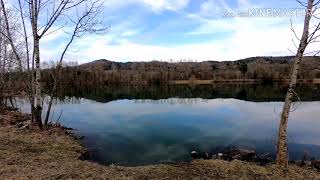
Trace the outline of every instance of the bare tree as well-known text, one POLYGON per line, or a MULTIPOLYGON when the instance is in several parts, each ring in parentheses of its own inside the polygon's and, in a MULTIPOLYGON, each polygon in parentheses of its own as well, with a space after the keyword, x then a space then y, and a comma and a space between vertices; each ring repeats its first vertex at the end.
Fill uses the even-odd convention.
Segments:
POLYGON ((3 0, 1 0, 0 3, 0 75, 1 73, 0 80, 0 91, 2 95, 4 90, 9 91, 9 86, 13 84, 12 79, 13 77, 9 76, 9 73, 14 74, 10 72, 15 71, 15 78, 18 77, 20 78, 23 71, 23 62, 21 56, 21 52, 19 38, 18 33, 20 24, 15 20, 17 20, 14 13, 11 9, 7 9, 3 0))
POLYGON ((22 69, 22 62, 17 50, 16 45, 14 43, 13 37, 11 31, 10 32, 10 27, 9 23, 8 16, 5 5, 3 0, 0 1, 1 5, 1 9, 3 14, 3 16, 5 27, 5 33, 3 32, 1 32, 6 38, 8 41, 12 49, 12 51, 15 57, 19 64, 18 68, 21 69, 22 69))
MULTIPOLYGON (((298 38, 293 28, 292 29, 294 33, 296 38, 301 42, 297 48, 296 56, 294 60, 290 78, 290 82, 288 90, 286 96, 281 116, 281 119, 278 132, 277 155, 277 164, 282 167, 287 167, 288 163, 288 157, 287 136, 287 132, 288 120, 291 107, 294 96, 296 94, 295 91, 296 84, 301 62, 305 53, 306 47, 307 49, 308 44, 316 42, 316 39, 320 36, 316 34, 320 29, 320 23, 313 28, 311 33, 309 33, 310 29, 310 21, 313 16, 317 18, 315 13, 318 8, 317 6, 320 1, 308 0, 308 2, 306 3, 299 1, 298 2, 302 5, 306 7, 306 11, 302 36, 301 38, 298 38)), ((319 52, 315 53, 316 54, 319 52)))
POLYGON ((34 64, 32 60, 32 68, 30 68, 30 52, 29 43, 27 30, 25 21, 25 17, 22 5, 21 0, 18 0, 19 7, 17 9, 13 4, 12 6, 15 7, 10 9, 10 12, 14 12, 15 16, 8 17, 8 11, 3 0, 0 1, 1 4, 3 17, 6 31, 0 34, 4 35, 9 43, 15 58, 17 65, 20 79, 19 83, 23 84, 24 88, 23 88, 27 93, 30 101, 32 116, 33 121, 34 109, 34 93, 33 88, 34 90, 33 80, 34 64), (18 26, 23 28, 23 33, 19 33, 20 37, 15 34, 20 31, 22 29, 16 30, 18 29, 11 27, 15 24, 12 24, 13 21, 16 22, 18 26), (22 38, 22 42, 18 41, 22 38), (27 73, 27 76, 24 75, 27 73))
MULTIPOLYGON (((24 1, 18 0, 20 15, 23 27, 25 38, 27 57, 27 68, 30 73, 30 64, 28 43, 28 39, 24 16, 30 19, 31 26, 33 51, 32 61, 32 69, 29 78, 30 85, 29 88, 33 99, 31 103, 34 110, 35 119, 40 128, 43 128, 42 119, 42 106, 41 87, 40 46, 40 42, 42 38, 56 31, 64 28, 67 23, 69 28, 71 23, 75 30, 70 35, 71 37, 61 55, 60 62, 62 62, 64 56, 75 38, 82 35, 86 32, 96 32, 105 30, 97 27, 101 24, 97 20, 102 7, 102 4, 100 0, 93 1, 89 0, 49 0, 45 1, 39 0, 28 0, 24 1), (35 78, 33 78, 33 69, 35 63, 35 78)), ((11 46, 15 49, 14 45, 11 46)), ((2 0, 0 1, 4 4, 2 0)), ((49 109, 48 113, 50 113, 49 109)))
POLYGON ((75 39, 80 37, 88 33, 102 33, 106 31, 107 27, 102 26, 102 24, 97 17, 101 13, 102 7, 102 3, 98 0, 96 0, 87 5, 84 9, 81 14, 77 10, 77 15, 74 17, 68 16, 68 18, 74 25, 74 27, 72 33, 70 34, 70 38, 61 54, 60 58, 57 65, 57 68, 53 70, 53 74, 51 75, 54 81, 54 83, 47 110, 46 115, 44 122, 44 125, 47 126, 52 106, 54 96, 57 86, 58 82, 57 78, 60 78, 60 71, 62 67, 62 63, 66 53, 75 39))
MULTIPOLYGON (((43 125, 42 120, 42 104, 41 87, 40 46, 40 42, 42 38, 59 30, 63 30, 68 34, 70 38, 66 43, 66 45, 62 52, 56 69, 52 75, 55 80, 53 92, 54 92, 57 82, 55 77, 57 77, 61 68, 64 57, 71 45, 77 37, 81 37, 87 33, 98 33, 105 32, 106 28, 102 26, 102 22, 99 20, 99 16, 102 17, 102 0, 48 0, 44 1, 40 0, 24 0, 26 1, 17 0, 17 3, 11 2, 20 19, 19 22, 23 29, 22 34, 24 38, 16 38, 17 39, 23 39, 24 49, 25 56, 19 54, 19 45, 14 42, 15 38, 10 30, 12 29, 10 20, 4 0, 0 0, 1 19, 0 22, 1 26, 0 33, 0 46, 7 47, 9 45, 13 55, 20 73, 26 71, 28 75, 27 78, 26 90, 29 95, 32 111, 38 126, 42 129, 43 125), (27 28, 25 19, 29 19, 31 28, 27 28), (27 61, 26 62, 24 67, 23 60, 27 61), (29 47, 30 43, 33 47, 29 47)), ((52 103, 52 99, 46 114, 45 125, 47 125, 49 115, 52 103)), ((1 62, 0 67, 9 59, 2 56, 0 58, 1 62)))

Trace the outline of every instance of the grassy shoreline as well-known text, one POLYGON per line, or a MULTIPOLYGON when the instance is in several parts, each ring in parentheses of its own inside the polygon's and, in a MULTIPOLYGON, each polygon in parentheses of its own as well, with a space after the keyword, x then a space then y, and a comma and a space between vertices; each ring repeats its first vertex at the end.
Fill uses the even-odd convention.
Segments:
POLYGON ((82 145, 71 136, 63 129, 59 127, 52 127, 46 131, 39 131, 36 127, 32 126, 28 129, 20 130, 13 126, 14 122, 28 120, 27 115, 17 112, 7 112, 0 113, 0 176, 4 179, 242 179, 320 179, 320 174, 313 170, 296 166, 292 166, 285 172, 281 171, 275 165, 261 166, 246 162, 236 161, 229 162, 217 160, 196 160, 189 163, 181 163, 168 165, 164 164, 144 166, 132 167, 114 166, 116 165, 104 166, 96 163, 80 160, 79 158, 85 149, 82 145))
MULTIPOLYGON (((168 84, 200 84, 198 85, 205 84, 235 84, 239 83, 248 84, 256 84, 266 82, 264 79, 230 79, 228 80, 183 80, 173 81, 169 81, 168 84)), ((314 84, 318 84, 320 83, 320 79, 298 79, 298 81, 297 82, 302 84, 309 83, 314 84)), ((275 80, 267 81, 267 82, 274 83, 289 83, 290 81, 290 79, 287 79, 283 80, 275 80)))

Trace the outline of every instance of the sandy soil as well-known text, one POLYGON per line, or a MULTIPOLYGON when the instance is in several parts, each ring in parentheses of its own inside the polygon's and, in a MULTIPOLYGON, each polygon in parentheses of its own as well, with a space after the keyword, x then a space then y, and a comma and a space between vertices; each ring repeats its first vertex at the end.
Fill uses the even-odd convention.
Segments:
POLYGON ((46 131, 40 131, 35 127, 29 127, 31 129, 19 130, 9 123, 14 124, 12 121, 19 120, 21 121, 27 118, 19 113, 13 113, 11 112, 0 115, 0 175, 1 179, 140 179, 238 179, 320 179, 320 175, 317 171, 296 166, 291 166, 285 171, 278 169, 276 165, 270 165, 265 167, 252 164, 246 162, 236 161, 229 162, 217 160, 196 160, 189 163, 183 163, 167 165, 155 165, 134 167, 106 166, 100 165, 96 163, 80 160, 79 158, 84 149, 73 137, 66 135, 65 131, 60 128, 52 128, 46 131))

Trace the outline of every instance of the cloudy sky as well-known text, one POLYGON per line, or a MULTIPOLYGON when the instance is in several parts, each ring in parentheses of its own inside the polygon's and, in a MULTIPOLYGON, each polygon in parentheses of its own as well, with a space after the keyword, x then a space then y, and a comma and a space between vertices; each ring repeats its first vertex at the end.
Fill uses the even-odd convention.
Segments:
MULTIPOLYGON (((303 14, 299 12, 300 5, 294 0, 271 0, 265 1, 259 0, 105 0, 103 16, 105 25, 110 26, 109 32, 101 35, 89 35, 76 40, 68 54, 66 60, 76 60, 81 63, 103 58, 110 60, 125 62, 130 61, 173 60, 216 60, 220 61, 233 60, 254 56, 266 56, 293 55, 288 49, 295 50, 292 42, 293 34, 290 30, 290 18, 298 33, 301 32, 303 21, 303 14), (252 10, 261 10, 265 13, 257 12, 252 10), (274 13, 274 11, 282 12, 280 14, 274 13)), ((59 31, 41 40, 42 56, 45 60, 53 60, 65 44, 63 31, 59 31)))

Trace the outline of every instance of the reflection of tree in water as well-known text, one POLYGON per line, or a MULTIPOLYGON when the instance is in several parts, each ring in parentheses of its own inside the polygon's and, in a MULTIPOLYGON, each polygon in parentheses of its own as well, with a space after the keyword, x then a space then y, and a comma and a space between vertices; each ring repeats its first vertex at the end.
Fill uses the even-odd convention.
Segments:
MULTIPOLYGON (((83 98, 105 103, 110 101, 122 99, 135 100, 139 99, 142 101, 135 101, 143 103, 143 100, 148 100, 153 103, 172 103, 189 104, 199 100, 180 100, 179 98, 203 99, 232 98, 249 101, 259 102, 268 101, 283 101, 286 91, 287 85, 283 84, 224 84, 202 85, 107 85, 95 87, 96 86, 76 86, 69 84, 64 84, 59 87, 56 99, 61 103, 80 103, 82 97, 83 98), (163 99, 170 99, 164 102, 163 99)), ((302 84, 297 87, 297 93, 299 94, 302 101, 311 101, 320 100, 320 84, 302 84)), ((48 89, 45 93, 50 93, 48 89)))
MULTIPOLYGON (((79 104, 81 103, 81 99, 80 97, 70 96, 71 97, 67 96, 59 96, 55 97, 53 101, 53 105, 62 104, 79 104)), ((49 96, 45 96, 44 98, 43 96, 44 104, 48 104, 50 99, 50 97, 49 96)))

